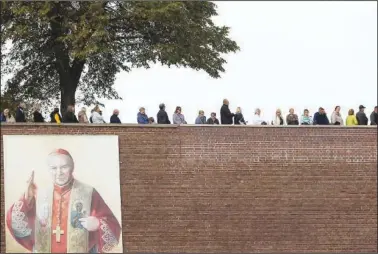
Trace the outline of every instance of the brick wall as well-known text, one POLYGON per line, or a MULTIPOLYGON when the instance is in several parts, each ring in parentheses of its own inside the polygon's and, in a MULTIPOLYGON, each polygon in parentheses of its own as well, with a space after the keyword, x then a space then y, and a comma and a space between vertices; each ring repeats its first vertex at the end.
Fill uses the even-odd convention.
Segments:
MULTIPOLYGON (((124 248, 131 252, 377 252, 377 129, 372 127, 267 127, 248 127, 204 126, 170 127, 123 125, 56 126, 52 125, 15 125, 1 126, 1 135, 24 134, 70 134, 74 135, 105 134, 119 135, 124 248)), ((1 252, 5 251, 4 216, 1 220, 1 252)), ((3 188, 3 150, 1 150, 1 184, 3 188)), ((4 214, 4 194, 1 190, 1 214, 4 214)))

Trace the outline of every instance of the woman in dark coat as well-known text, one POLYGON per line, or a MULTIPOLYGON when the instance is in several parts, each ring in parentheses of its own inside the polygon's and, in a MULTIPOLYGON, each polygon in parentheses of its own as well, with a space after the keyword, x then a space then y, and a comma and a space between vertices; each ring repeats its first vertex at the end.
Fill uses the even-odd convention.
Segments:
POLYGON ((44 119, 44 118, 40 112, 40 106, 38 105, 36 106, 35 107, 35 111, 33 113, 33 118, 34 122, 45 122, 44 119))
POLYGON ((240 107, 237 107, 236 112, 234 116, 234 124, 237 125, 245 125, 247 124, 246 121, 245 121, 240 107))

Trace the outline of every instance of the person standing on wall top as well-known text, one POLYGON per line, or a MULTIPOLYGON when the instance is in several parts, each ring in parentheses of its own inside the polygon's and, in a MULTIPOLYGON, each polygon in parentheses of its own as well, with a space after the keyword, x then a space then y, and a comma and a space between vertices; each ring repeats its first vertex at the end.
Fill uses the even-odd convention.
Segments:
POLYGON ((100 113, 101 111, 99 106, 97 104, 93 110, 92 117, 91 115, 92 119, 92 122, 95 124, 100 124, 104 123, 104 120, 101 114, 100 113))
POLYGON ((358 125, 368 125, 368 119, 364 111, 365 109, 366 108, 362 105, 359 106, 359 111, 356 115, 357 121, 358 121, 358 125))
POLYGON ((331 124, 334 125, 344 125, 342 115, 341 117, 340 108, 341 110, 340 106, 336 106, 334 111, 331 116, 331 124))
POLYGON ((378 106, 375 106, 374 109, 375 110, 371 113, 370 118, 370 124, 373 125, 377 125, 378 123, 378 106))
POLYGON ((221 124, 230 125, 234 124, 233 123, 233 117, 236 115, 232 113, 231 112, 229 108, 229 101, 226 99, 224 99, 223 102, 223 104, 220 110, 220 116, 221 124))
POLYGON ((211 116, 207 121, 206 124, 215 125, 219 125, 219 121, 216 117, 216 113, 214 111, 213 113, 212 111, 211 116))
POLYGON ((137 115, 137 123, 140 124, 149 124, 148 116, 146 114, 144 106, 143 108, 142 106, 139 110, 139 111, 137 115))
POLYGON ((205 114, 203 110, 199 110, 199 114, 195 121, 195 124, 206 124, 206 116, 203 114, 205 114))
POLYGON ((346 126, 351 126, 358 125, 358 122, 356 116, 354 115, 354 111, 355 110, 351 109, 348 111, 348 115, 346 119, 346 126))
POLYGON ((118 109, 114 109, 113 112, 112 116, 110 118, 110 123, 119 124, 121 124, 121 121, 119 117, 119 111, 118 109))
POLYGON ((287 125, 299 125, 299 122, 298 115, 294 113, 294 109, 292 108, 289 109, 289 114, 287 115, 286 120, 287 125))
POLYGON ((300 119, 301 125, 311 125, 313 124, 313 120, 311 116, 309 114, 309 110, 307 109, 305 109, 303 115, 301 117, 301 121, 300 119))
POLYGON ((315 113, 313 119, 313 124, 316 125, 329 125, 329 120, 324 109, 325 108, 320 107, 318 112, 315 113))
POLYGON ((280 109, 277 109, 276 111, 276 115, 274 121, 273 120, 271 124, 276 126, 283 125, 284 125, 284 120, 282 116, 282 113, 280 109))
POLYGON ((83 107, 78 114, 78 117, 79 123, 85 124, 89 123, 89 121, 86 113, 86 109, 87 108, 83 107))
POLYGON ((72 105, 68 105, 67 110, 68 111, 64 114, 63 119, 63 123, 79 123, 75 114, 75 107, 72 105))
POLYGON ((91 114, 89 118, 89 122, 92 123, 93 123, 92 117, 94 110, 93 108, 91 111, 91 114))
POLYGON ((0 114, 1 122, 11 123, 15 122, 15 121, 14 117, 10 114, 9 109, 5 109, 1 114, 1 116, 0 114))
POLYGON ((237 125, 245 125, 248 123, 245 120, 240 107, 237 107, 236 111, 234 115, 234 124, 237 125))
POLYGON ((150 117, 148 118, 149 124, 156 124, 154 118, 153 117, 150 117))
POLYGON ((41 113, 40 112, 40 105, 36 104, 35 107, 35 109, 33 113, 33 118, 34 122, 45 122, 43 117, 41 113))
POLYGON ((252 119, 252 124, 255 125, 267 125, 267 121, 266 123, 261 116, 261 110, 258 108, 256 108, 255 111, 255 113, 252 119))
POLYGON ((182 108, 179 106, 177 106, 175 111, 173 115, 173 124, 187 124, 187 121, 186 123, 185 118, 183 114, 182 113, 182 108))
POLYGON ((60 124, 62 122, 62 118, 60 114, 59 113, 59 108, 57 107, 55 107, 53 112, 50 115, 50 119, 51 123, 56 123, 60 124))
POLYGON ((16 111, 16 116, 15 118, 16 122, 26 122, 26 119, 24 111, 25 107, 25 103, 21 102, 17 108, 16 111))
POLYGON ((171 123, 168 116, 167 112, 165 110, 165 104, 163 103, 162 102, 159 106, 159 112, 157 114, 157 123, 160 124, 171 124, 171 123))
MULTIPOLYGON (((102 116, 103 116, 103 113, 101 109, 98 113, 102 116)), ((106 122, 103 117, 103 123, 107 123, 106 122)))

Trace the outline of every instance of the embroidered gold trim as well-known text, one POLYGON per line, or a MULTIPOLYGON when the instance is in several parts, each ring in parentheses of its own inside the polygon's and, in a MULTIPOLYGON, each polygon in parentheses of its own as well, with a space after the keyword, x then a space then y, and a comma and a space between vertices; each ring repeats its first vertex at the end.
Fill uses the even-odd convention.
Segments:
POLYGON ((102 251, 106 253, 107 252, 109 252, 118 245, 118 242, 116 238, 110 229, 108 225, 105 221, 101 219, 100 222, 100 228, 102 232, 102 233, 101 237, 104 242, 104 244, 102 248, 102 251))
POLYGON ((67 225, 67 253, 81 253, 88 252, 89 242, 89 233, 86 229, 82 228, 76 228, 72 226, 71 219, 72 212, 76 209, 77 204, 81 203, 82 207, 82 211, 86 216, 90 216, 93 188, 76 180, 73 184, 72 190, 70 196, 69 211, 67 225))
POLYGON ((51 187, 41 191, 37 195, 36 210, 35 233, 35 238, 34 253, 51 253, 51 234, 52 232, 51 225, 53 194, 53 189, 51 187))
POLYGON ((25 237, 30 236, 32 231, 28 226, 28 222, 24 220, 26 216, 24 212, 21 212, 22 207, 24 206, 24 202, 23 201, 19 201, 14 204, 11 215, 11 225, 13 232, 15 236, 21 238, 25 237))

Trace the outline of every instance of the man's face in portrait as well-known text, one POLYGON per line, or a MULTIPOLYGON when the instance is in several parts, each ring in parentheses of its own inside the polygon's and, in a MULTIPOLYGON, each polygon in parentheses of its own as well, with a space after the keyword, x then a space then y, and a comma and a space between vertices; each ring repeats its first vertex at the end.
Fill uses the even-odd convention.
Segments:
POLYGON ((52 179, 53 183, 57 185, 62 186, 66 184, 71 181, 72 177, 73 167, 73 163, 72 159, 68 156, 63 154, 54 154, 49 156, 48 161, 48 166, 52 179))

